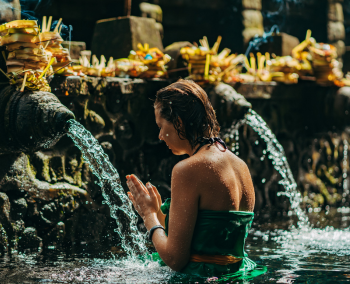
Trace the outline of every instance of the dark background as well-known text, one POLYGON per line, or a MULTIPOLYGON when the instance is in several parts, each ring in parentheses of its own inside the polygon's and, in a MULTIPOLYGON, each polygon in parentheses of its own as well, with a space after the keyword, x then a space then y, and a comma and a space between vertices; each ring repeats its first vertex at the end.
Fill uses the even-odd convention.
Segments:
MULTIPOLYGON (((233 52, 243 52, 245 48, 242 44, 241 0, 159 0, 147 1, 133 0, 131 15, 140 16, 139 2, 147 2, 160 5, 163 10, 164 39, 163 39, 164 47, 176 41, 197 41, 205 35, 207 36, 211 45, 215 42, 218 35, 223 36, 221 48, 226 47, 231 48, 233 52)), ((91 43, 94 26, 97 20, 121 16, 124 14, 124 0, 21 0, 22 10, 22 18, 26 18, 28 14, 38 18, 40 22, 43 15, 52 16, 57 21, 61 16, 65 25, 73 27, 71 41, 85 41, 89 50, 91 43)), ((313 37, 319 42, 327 42, 327 0, 262 0, 262 11, 265 31, 269 30, 276 23, 280 30, 297 37, 300 41, 304 39, 307 29, 311 29, 313 37)), ((343 0, 343 8, 347 35, 346 46, 350 45, 350 0, 343 0)))

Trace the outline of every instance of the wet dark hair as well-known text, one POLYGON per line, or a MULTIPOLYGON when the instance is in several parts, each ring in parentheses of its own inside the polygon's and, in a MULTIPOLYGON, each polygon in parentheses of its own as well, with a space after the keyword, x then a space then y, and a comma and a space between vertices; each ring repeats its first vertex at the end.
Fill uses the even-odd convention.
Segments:
POLYGON ((180 138, 181 139, 187 139, 192 147, 193 148, 199 143, 198 139, 203 137, 206 138, 217 137, 220 129, 214 110, 205 91, 193 81, 180 79, 180 80, 158 91, 155 99, 154 107, 160 109, 160 114, 163 118, 172 123, 180 138), (179 119, 180 117, 183 124, 183 128, 179 119))

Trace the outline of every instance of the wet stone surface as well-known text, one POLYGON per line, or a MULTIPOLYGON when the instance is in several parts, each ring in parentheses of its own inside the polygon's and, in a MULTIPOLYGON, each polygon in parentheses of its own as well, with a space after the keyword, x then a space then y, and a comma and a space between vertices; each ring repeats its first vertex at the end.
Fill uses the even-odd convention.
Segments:
MULTIPOLYGON (((43 248, 53 247, 76 249, 82 246, 92 246, 99 250, 102 246, 109 249, 120 242, 115 230, 115 223, 111 217, 109 207, 105 203, 96 178, 69 137, 63 136, 54 146, 16 154, 7 153, 0 156, 0 200, 2 208, 0 215, 1 237, 5 245, 0 245, 0 252, 18 248, 19 244, 25 249, 25 242, 19 243, 26 228, 35 228, 37 237, 42 239, 43 248), (22 225, 14 223, 23 221, 22 225)), ((340 93, 332 87, 320 87, 312 83, 293 86, 275 84, 242 84, 234 85, 237 92, 227 86, 204 86, 216 110, 224 135, 234 120, 236 122, 252 104, 254 110, 263 117, 283 147, 295 179, 303 195, 304 207, 336 206, 348 204, 349 200, 346 181, 349 167, 348 155, 344 156, 346 140, 350 142, 347 131, 344 127, 348 121, 344 108, 349 99, 346 90, 340 93)), ((171 83, 166 80, 149 80, 114 78, 55 77, 50 83, 52 91, 67 108, 74 113, 76 120, 94 135, 120 174, 122 186, 126 188, 125 175, 134 173, 144 182, 149 181, 157 186, 164 199, 170 196, 170 177, 173 166, 184 157, 174 156, 166 146, 158 140, 158 129, 154 121, 153 102, 157 91, 171 83)), ((239 155, 249 166, 256 190, 256 211, 288 211, 290 205, 288 199, 276 194, 284 189, 279 183, 280 177, 269 160, 264 143, 250 127, 243 125, 237 133, 226 141, 235 153, 239 155)))

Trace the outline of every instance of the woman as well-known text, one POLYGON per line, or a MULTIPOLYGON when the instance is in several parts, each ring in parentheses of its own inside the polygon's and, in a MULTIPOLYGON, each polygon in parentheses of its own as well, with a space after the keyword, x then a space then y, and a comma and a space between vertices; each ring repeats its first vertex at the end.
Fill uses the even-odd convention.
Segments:
POLYGON ((161 259, 173 270, 203 276, 214 276, 252 269, 257 265, 248 258, 243 248, 246 237, 254 216, 253 212, 255 200, 254 188, 247 165, 239 158, 227 149, 225 143, 217 137, 220 129, 214 111, 206 93, 203 89, 192 81, 180 80, 157 92, 157 97, 154 105, 156 122, 160 130, 159 139, 164 141, 175 156, 187 154, 189 157, 175 165, 172 172, 171 187, 171 206, 169 199, 163 204, 161 209, 161 198, 156 188, 148 182, 145 187, 134 175, 127 176, 127 184, 130 190, 128 194, 135 208, 143 219, 152 241, 161 259))

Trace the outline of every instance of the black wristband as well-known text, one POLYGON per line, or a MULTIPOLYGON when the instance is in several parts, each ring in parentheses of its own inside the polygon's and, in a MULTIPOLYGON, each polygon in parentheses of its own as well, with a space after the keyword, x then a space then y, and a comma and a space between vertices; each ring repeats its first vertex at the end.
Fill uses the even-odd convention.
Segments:
POLYGON ((164 227, 161 225, 156 225, 150 229, 149 234, 149 240, 152 241, 152 237, 155 230, 159 228, 163 229, 165 231, 164 227))

